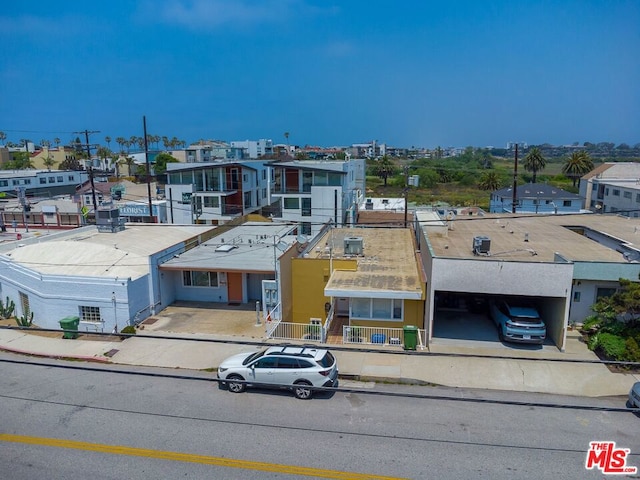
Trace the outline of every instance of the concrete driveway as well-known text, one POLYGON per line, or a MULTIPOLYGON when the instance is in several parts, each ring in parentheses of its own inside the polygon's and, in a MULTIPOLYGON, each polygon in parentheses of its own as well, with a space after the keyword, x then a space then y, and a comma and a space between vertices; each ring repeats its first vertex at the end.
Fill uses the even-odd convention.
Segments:
POLYGON ((145 319, 140 325, 139 333, 160 334, 214 334, 218 336, 234 336, 247 337, 254 340, 265 338, 265 326, 260 311, 260 325, 257 325, 257 317, 254 305, 230 305, 218 303, 200 302, 176 302, 157 314, 145 319))

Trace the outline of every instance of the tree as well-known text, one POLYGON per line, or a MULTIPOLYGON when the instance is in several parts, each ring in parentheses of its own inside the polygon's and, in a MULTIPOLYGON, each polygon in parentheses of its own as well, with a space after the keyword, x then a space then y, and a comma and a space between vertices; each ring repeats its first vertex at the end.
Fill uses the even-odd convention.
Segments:
POLYGON ((127 156, 125 159, 125 162, 128 168, 128 176, 131 177, 132 175, 132 167, 134 164, 134 158, 128 155, 127 156))
POLYGON ((110 144, 111 140, 112 140, 110 136, 105 136, 105 140, 107 144, 107 146, 110 150, 110 144))
POLYGON ((60 138, 56 137, 55 139, 54 137, 54 142, 56 146, 57 149, 58 147, 61 142, 60 138))
POLYGON ((374 166, 374 171, 376 175, 384 180, 384 186, 387 187, 388 176, 393 176, 397 169, 395 165, 388 156, 384 155, 381 159, 377 160, 374 166))
POLYGON ((482 174, 478 183, 478 186, 481 190, 492 191, 498 190, 501 186, 501 180, 497 173, 493 171, 489 171, 491 172, 486 172, 482 174))
POLYGON ((106 168, 108 163, 107 160, 111 157, 111 153, 112 153, 108 148, 104 147, 99 147, 96 152, 96 154, 102 161, 102 163, 106 170, 106 168))
POLYGON ((119 145, 120 149, 119 150, 121 154, 124 150, 124 147, 126 140, 125 138, 120 136, 121 137, 116 137, 115 142, 119 145))
POLYGON ((47 154, 45 158, 44 156, 43 163, 47 168, 50 171, 53 166, 56 162, 57 163, 53 156, 47 151, 47 154))
POLYGON ((524 159, 524 169, 529 172, 533 173, 532 183, 536 183, 537 177, 537 172, 543 170, 546 165, 546 160, 538 147, 533 147, 527 154, 524 159))
POLYGON ((562 167, 562 172, 568 177, 572 179, 573 187, 579 186, 579 178, 591 171, 594 167, 593 163, 587 151, 581 150, 572 153, 562 167))
POLYGON ((15 152, 13 156, 12 160, 4 164, 3 168, 9 170, 23 170, 30 169, 34 168, 33 162, 29 153, 30 152, 15 152))
POLYGON ((0 131, 0 143, 4 143, 4 141, 5 141, 7 137, 5 133, 2 131, 0 131))
POLYGON ((154 172, 156 176, 163 175, 166 173, 166 165, 169 163, 177 163, 180 161, 167 153, 161 153, 156 156, 155 161, 154 172))
POLYGON ((79 160, 74 156, 68 156, 60 163, 59 168, 61 170, 76 170, 74 171, 84 170, 79 160))

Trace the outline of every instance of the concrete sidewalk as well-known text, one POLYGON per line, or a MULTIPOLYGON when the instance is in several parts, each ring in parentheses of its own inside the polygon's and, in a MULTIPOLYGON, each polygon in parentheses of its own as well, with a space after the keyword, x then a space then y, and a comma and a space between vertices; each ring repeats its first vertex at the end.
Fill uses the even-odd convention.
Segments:
MULTIPOLYGON (((431 352, 398 352, 391 354, 380 351, 361 351, 355 348, 332 349, 338 361, 341 377, 370 381, 429 384, 466 388, 490 389, 597 397, 627 395, 633 383, 640 380, 640 374, 612 373, 605 365, 592 363, 576 363, 549 361, 549 359, 596 360, 596 356, 574 335, 569 338, 566 352, 544 352, 482 348, 467 346, 432 345, 431 352), (488 356, 494 355, 520 358, 480 358, 476 355, 488 356)), ((0 328, 0 350, 22 354, 56 358, 68 358, 106 363, 200 370, 216 368, 223 359, 235 353, 257 349, 259 346, 231 343, 243 341, 243 337, 202 334, 170 334, 174 339, 156 338, 168 333, 140 331, 138 335, 121 341, 70 339, 54 338, 39 336, 23 330, 0 328)), ((254 338, 244 338, 244 340, 265 345, 272 343, 254 338)))

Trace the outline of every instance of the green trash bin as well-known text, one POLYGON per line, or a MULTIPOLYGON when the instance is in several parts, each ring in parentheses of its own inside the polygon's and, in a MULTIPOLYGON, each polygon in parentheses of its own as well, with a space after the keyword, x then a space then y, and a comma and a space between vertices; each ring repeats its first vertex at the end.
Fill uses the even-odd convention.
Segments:
POLYGON ((404 350, 416 350, 417 346, 418 328, 413 325, 407 325, 403 327, 404 339, 404 350))
POLYGON ((69 316, 59 321, 61 327, 64 331, 63 336, 64 339, 74 339, 78 337, 78 328, 80 320, 78 316, 69 316))

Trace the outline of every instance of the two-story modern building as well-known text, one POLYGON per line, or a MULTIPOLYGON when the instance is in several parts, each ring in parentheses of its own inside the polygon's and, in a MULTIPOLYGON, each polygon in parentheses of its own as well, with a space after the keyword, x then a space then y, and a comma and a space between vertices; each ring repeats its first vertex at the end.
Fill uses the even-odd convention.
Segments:
POLYGON ((247 214, 256 212, 269 204, 269 168, 264 162, 247 160, 240 162, 202 162, 186 164, 178 163, 167 163, 167 184, 165 188, 165 195, 168 202, 168 222, 176 224, 188 224, 197 223, 215 225, 224 223, 247 214))
POLYGON ((608 162, 599 166, 581 178, 580 187, 580 194, 585 203, 585 208, 597 213, 618 213, 623 216, 636 218, 640 216, 640 163, 632 162, 608 162))
POLYGON ((332 222, 338 225, 351 225, 356 223, 358 206, 362 201, 365 190, 365 159, 352 159, 344 161, 319 161, 303 160, 272 162, 271 189, 272 203, 279 202, 274 217, 285 221, 299 223, 302 235, 315 236, 327 222, 332 222))

